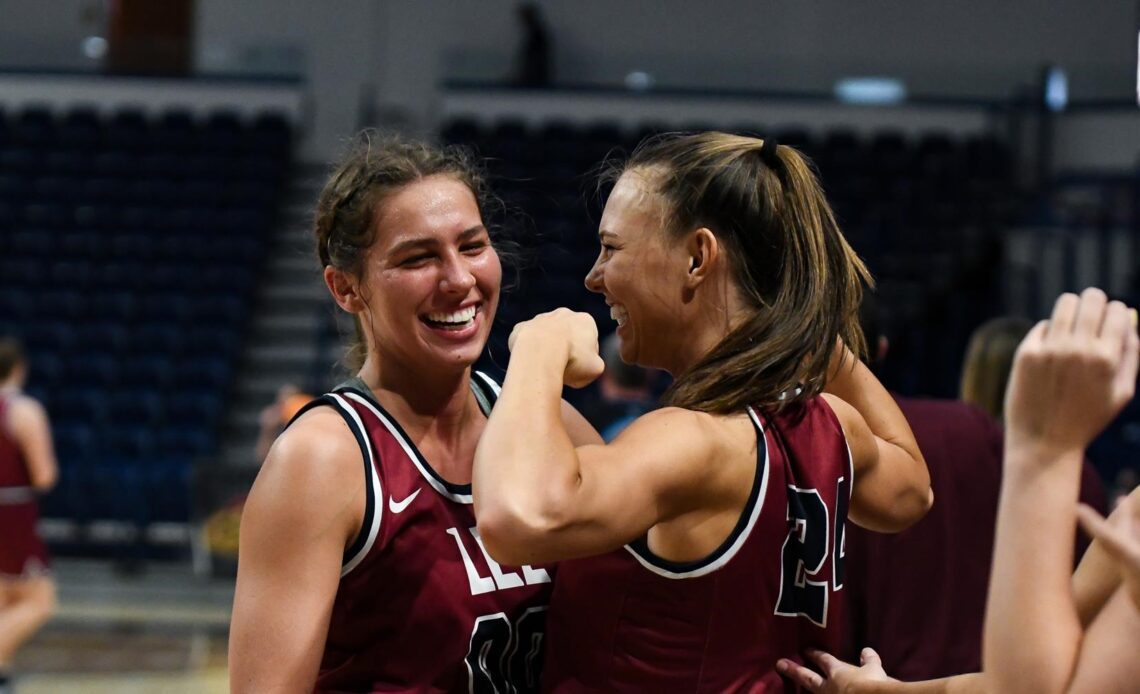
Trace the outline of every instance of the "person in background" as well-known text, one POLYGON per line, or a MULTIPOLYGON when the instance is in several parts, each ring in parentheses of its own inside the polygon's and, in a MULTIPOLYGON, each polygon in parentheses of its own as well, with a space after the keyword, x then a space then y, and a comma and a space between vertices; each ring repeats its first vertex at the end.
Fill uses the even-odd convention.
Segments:
POLYGON ((1004 418, 1003 412, 1005 393, 1017 346, 1032 327, 1032 322, 1025 318, 1003 316, 989 320, 974 330, 968 344, 963 364, 959 395, 961 401, 971 404, 985 412, 996 421, 1001 422, 1004 418))
MULTIPOLYGON (((1004 424, 1005 397, 1016 350, 1033 325, 1028 319, 1010 316, 1000 316, 987 321, 975 329, 968 344, 963 364, 959 399, 984 411, 1000 424, 1004 424)), ((1114 502, 1092 463, 1087 458, 1081 469, 1081 502, 1103 513, 1114 506, 1114 502)), ((1080 560, 1089 545, 1089 538, 1078 533, 1076 543, 1076 562, 1080 560)))
POLYGON ((551 53, 551 40, 539 6, 534 2, 523 2, 517 6, 516 15, 522 30, 522 37, 516 57, 515 73, 512 81, 514 86, 526 88, 537 88, 549 86, 552 80, 551 53))
POLYGON ((582 413, 595 427, 606 442, 610 442, 635 419, 654 408, 654 399, 652 388, 657 372, 634 364, 628 364, 620 358, 620 341, 616 334, 611 334, 602 341, 600 353, 605 364, 605 370, 599 379, 596 399, 583 408, 582 413))
MULTIPOLYGON (((926 681, 904 682, 888 677, 874 648, 862 649, 857 667, 818 651, 806 652, 820 673, 784 659, 776 667, 809 692, 825 694, 1080 694, 1136 691, 1140 670, 1135 648, 1140 638, 1140 492, 1134 491, 1105 522, 1101 515, 1076 500, 1084 450, 1134 396, 1140 351, 1135 312, 1096 289, 1088 289, 1080 296, 1065 294, 1058 299, 1051 318, 1035 325, 1016 353, 1006 400, 1005 476, 995 533, 994 560, 984 627, 985 667, 979 672, 926 681), (1075 574, 1069 577, 1075 525, 1078 520, 1095 538, 1075 574)), ((927 635, 909 634, 915 642, 927 635)))
POLYGON ((302 408, 312 400, 312 396, 305 393, 295 384, 287 383, 279 387, 274 401, 262 409, 259 418, 259 432, 255 451, 256 459, 259 464, 264 461, 274 440, 278 437, 285 427, 302 408))
POLYGON ((10 338, 0 338, 0 694, 10 692, 10 670, 15 653, 49 618, 55 609, 56 589, 49 571, 49 555, 36 530, 38 516, 37 495, 47 492, 55 485, 58 471, 47 413, 39 402, 22 392, 27 374, 27 362, 20 343, 10 338))
MULTIPOLYGON (((1022 319, 998 318, 983 325, 973 335, 964 359, 961 400, 893 396, 911 427, 926 460, 938 501, 926 516, 907 530, 888 535, 851 527, 847 539, 847 556, 850 617, 846 623, 844 657, 854 660, 864 645, 877 650, 887 671, 904 680, 925 680, 981 670, 983 624, 1002 474, 1003 433, 1001 428, 1002 400, 1016 347, 1031 325, 1022 319)), ((872 350, 871 370, 877 370, 888 356, 890 343, 882 328, 880 308, 873 294, 867 293, 860 311, 861 327, 872 350)), ((1105 506, 1103 487, 1090 464, 1082 469, 1081 500, 1103 511, 1105 506)))

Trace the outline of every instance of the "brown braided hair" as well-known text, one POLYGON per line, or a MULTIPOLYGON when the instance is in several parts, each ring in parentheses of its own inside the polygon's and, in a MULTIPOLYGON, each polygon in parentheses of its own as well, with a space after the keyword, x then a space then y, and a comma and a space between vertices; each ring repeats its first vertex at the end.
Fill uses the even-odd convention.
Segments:
MULTIPOLYGON (((501 204, 490 191, 481 168, 471 153, 459 147, 440 147, 369 129, 361 132, 354 138, 348 151, 335 167, 319 196, 315 212, 314 227, 317 254, 322 267, 333 267, 359 279, 363 276, 365 258, 375 239, 375 223, 380 207, 386 199, 409 184, 431 176, 441 175, 453 177, 470 189, 484 218, 501 204)), ((367 348, 359 318, 355 318, 356 336, 345 355, 345 364, 356 371, 363 365, 367 348)))

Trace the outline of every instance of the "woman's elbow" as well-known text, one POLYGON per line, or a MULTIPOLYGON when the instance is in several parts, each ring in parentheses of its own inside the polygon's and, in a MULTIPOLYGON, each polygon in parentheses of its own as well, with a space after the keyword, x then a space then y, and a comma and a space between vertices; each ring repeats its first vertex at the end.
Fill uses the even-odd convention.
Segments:
POLYGON ((477 514, 477 528, 484 548, 493 560, 501 564, 511 566, 540 563, 551 560, 541 552, 548 540, 557 531, 558 523, 552 515, 535 510, 497 507, 481 509, 477 514))
POLYGON ((896 533, 908 529, 923 518, 933 505, 933 491, 928 485, 921 488, 909 488, 895 495, 887 502, 857 504, 853 505, 850 512, 851 520, 861 527, 879 533, 896 533))
POLYGON ((32 486, 38 493, 46 493, 52 490, 55 486, 58 480, 58 472, 54 470, 34 476, 32 480, 32 486))
POLYGON ((891 532, 898 532, 906 529, 923 519, 932 507, 934 502, 934 492, 931 485, 927 482, 909 489, 897 499, 892 520, 894 526, 891 532))

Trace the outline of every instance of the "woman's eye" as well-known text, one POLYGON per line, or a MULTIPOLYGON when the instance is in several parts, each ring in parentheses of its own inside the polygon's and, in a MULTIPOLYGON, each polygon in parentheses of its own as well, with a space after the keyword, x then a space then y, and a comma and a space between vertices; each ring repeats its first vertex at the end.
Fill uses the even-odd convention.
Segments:
POLYGON ((412 266, 422 264, 431 259, 432 255, 430 254, 419 254, 407 258, 399 263, 402 266, 412 266))
POLYGON ((470 253, 472 254, 481 251, 487 247, 487 242, 474 242, 461 246, 460 250, 464 253, 470 253))

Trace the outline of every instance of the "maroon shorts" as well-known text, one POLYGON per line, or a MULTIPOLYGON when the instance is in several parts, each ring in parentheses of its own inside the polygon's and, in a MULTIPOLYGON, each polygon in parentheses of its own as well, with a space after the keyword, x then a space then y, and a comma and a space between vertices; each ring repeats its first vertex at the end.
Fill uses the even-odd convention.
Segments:
POLYGON ((45 546, 39 536, 36 527, 39 515, 37 502, 33 501, 7 504, 0 502, 0 578, 27 578, 46 573, 50 565, 50 559, 45 546))

